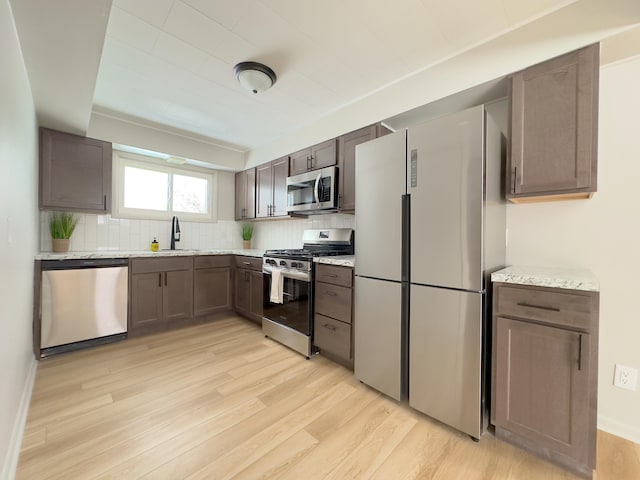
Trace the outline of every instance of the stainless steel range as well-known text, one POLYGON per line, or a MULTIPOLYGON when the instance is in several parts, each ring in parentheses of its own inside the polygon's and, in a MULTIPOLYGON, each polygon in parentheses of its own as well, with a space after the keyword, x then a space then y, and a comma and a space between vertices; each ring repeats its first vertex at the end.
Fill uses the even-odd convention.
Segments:
POLYGON ((353 230, 348 228, 339 229, 308 229, 303 232, 303 249, 269 250, 264 254, 262 271, 264 275, 263 310, 262 328, 265 335, 287 346, 309 358, 313 351, 313 340, 314 268, 313 258, 318 256, 339 255, 354 255, 353 230))

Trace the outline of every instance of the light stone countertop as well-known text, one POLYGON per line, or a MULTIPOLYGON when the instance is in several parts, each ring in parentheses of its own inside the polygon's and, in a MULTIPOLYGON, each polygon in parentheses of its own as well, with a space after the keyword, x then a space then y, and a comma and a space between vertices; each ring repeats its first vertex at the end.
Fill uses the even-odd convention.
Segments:
POLYGON ((346 256, 334 256, 314 257, 314 262, 319 263, 333 265, 351 267, 355 267, 355 255, 349 255, 351 256, 344 255, 346 256))
POLYGON ((131 251, 108 250, 100 251, 71 252, 61 253, 43 252, 35 256, 35 260, 57 260, 80 259, 100 259, 115 258, 154 257, 181 256, 220 255, 239 255, 255 257, 262 257, 265 250, 255 249, 213 249, 211 250, 162 250, 157 252, 153 252, 149 250, 131 251))
POLYGON ((514 284, 538 286, 556 288, 599 292, 599 281, 591 271, 582 269, 547 267, 515 266, 511 266, 495 272, 491 276, 492 282, 500 282, 514 284))

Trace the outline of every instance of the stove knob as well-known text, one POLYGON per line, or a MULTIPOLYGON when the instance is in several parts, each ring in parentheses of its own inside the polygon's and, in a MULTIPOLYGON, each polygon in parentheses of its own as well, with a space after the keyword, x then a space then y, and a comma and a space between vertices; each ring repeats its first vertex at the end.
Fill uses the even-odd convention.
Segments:
POLYGON ((276 261, 272 259, 268 259, 266 260, 267 264, 273 265, 276 265, 276 261))
POLYGON ((283 260, 280 261, 280 266, 286 266, 286 262, 283 260))
POLYGON ((301 268, 302 266, 302 264, 298 262, 294 262, 290 265, 294 268, 301 268))

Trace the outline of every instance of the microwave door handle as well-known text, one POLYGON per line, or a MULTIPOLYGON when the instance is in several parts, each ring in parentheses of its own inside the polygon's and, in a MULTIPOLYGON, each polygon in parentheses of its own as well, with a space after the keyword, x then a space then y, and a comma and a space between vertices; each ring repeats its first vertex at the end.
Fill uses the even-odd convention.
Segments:
POLYGON ((314 188, 315 203, 319 205, 320 201, 319 196, 320 195, 319 190, 321 183, 321 173, 319 173, 315 181, 315 190, 314 188))

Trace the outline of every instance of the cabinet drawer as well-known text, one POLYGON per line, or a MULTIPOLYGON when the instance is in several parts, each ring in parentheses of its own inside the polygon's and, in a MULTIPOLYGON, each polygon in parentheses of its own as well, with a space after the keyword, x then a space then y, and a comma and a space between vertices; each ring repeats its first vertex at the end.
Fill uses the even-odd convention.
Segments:
POLYGON ((209 268, 226 267, 231 266, 231 257, 228 255, 211 255, 207 256, 194 256, 194 268, 198 269, 203 268, 209 268))
POLYGON ((316 314, 314 320, 314 344, 320 349, 334 354, 342 358, 347 359, 351 359, 351 325, 326 317, 322 315, 316 314))
POLYGON ((262 270, 262 257, 235 256, 235 263, 236 267, 260 271, 262 270))
POLYGON ((597 310, 593 302, 595 297, 587 292, 585 294, 557 292, 533 287, 521 288, 499 285, 495 292, 498 315, 516 317, 584 330, 589 330, 592 324, 593 312, 597 310))
POLYGON ((132 259, 130 265, 132 274, 184 270, 188 270, 193 268, 193 256, 185 256, 183 257, 165 257, 143 258, 136 258, 132 259))
POLYGON ((345 287, 318 282, 315 283, 315 311, 320 314, 325 315, 340 320, 344 322, 351 323, 352 300, 352 289, 345 287))
POLYGON ((316 281, 334 284, 348 287, 352 287, 353 269, 349 267, 345 267, 322 264, 316 264, 316 281))

